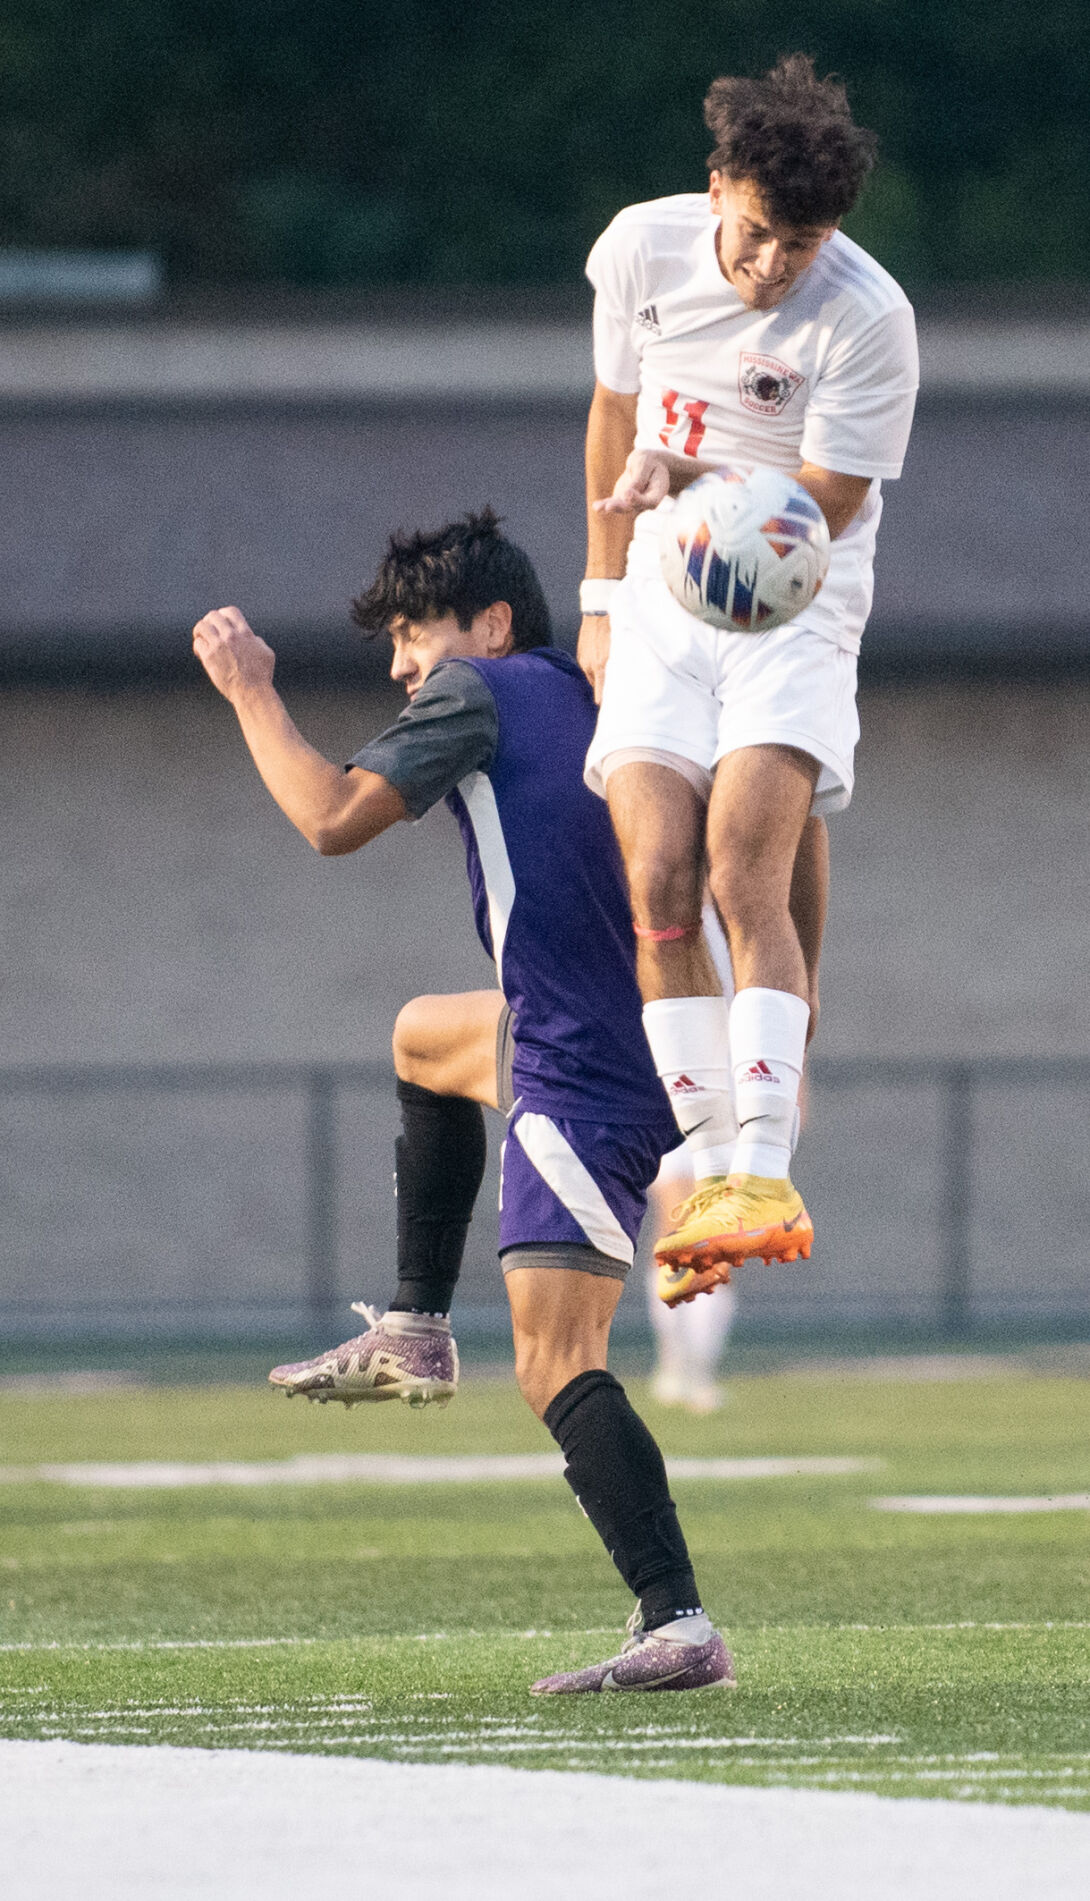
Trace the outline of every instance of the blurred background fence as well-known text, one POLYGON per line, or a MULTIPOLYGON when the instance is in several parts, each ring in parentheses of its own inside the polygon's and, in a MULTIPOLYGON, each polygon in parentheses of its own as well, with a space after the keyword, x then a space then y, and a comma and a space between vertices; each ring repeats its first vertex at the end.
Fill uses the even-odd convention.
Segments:
MULTIPOLYGON (((392 1287, 394 1114, 388 1070, 379 1063, 29 1066, 0 1072, 6 1184, 0 1226, 4 1255, 24 1269, 0 1301, 0 1326, 10 1339, 270 1340, 295 1332, 308 1343, 344 1336, 353 1297, 381 1301, 392 1287)), ((1090 1061, 825 1059, 815 1061, 810 1082, 814 1125, 800 1168, 819 1234, 811 1264, 740 1272, 743 1333, 751 1338, 904 1334, 953 1342, 984 1335, 1076 1331, 1090 1324, 1090 1290, 1084 1268, 1085 1188, 1079 1163, 1090 1137, 1090 1061), (1067 1146, 1053 1138, 1062 1123, 1072 1128, 1067 1146)), ((507 1333, 496 1252, 496 1140, 458 1298, 458 1330, 472 1340, 507 1333)), ((639 1272, 619 1314, 622 1333, 642 1332, 644 1292, 639 1272)))

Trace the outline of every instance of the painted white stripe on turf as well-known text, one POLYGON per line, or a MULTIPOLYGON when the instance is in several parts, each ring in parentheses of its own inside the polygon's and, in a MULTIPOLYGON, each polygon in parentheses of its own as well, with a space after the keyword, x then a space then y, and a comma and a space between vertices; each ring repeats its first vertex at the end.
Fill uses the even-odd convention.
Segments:
MULTIPOLYGON (((0 1467, 0 1484, 44 1482, 89 1487, 167 1489, 206 1485, 249 1486, 358 1482, 396 1485, 438 1483, 552 1481, 563 1474, 563 1458, 556 1453, 433 1456, 365 1454, 314 1454, 273 1461, 65 1463, 23 1467, 0 1467)), ((670 1478, 737 1481, 804 1476, 833 1477, 874 1470, 882 1461, 867 1458, 806 1456, 798 1457, 683 1458, 667 1461, 670 1478)))
POLYGON ((465 803, 474 832, 486 889, 494 957, 498 980, 502 986, 502 956, 507 929, 516 894, 515 883, 492 784, 484 773, 474 771, 459 783, 458 789, 465 803))
POLYGON ((422 1901, 439 1894, 449 1901, 553 1901, 564 1892, 609 1901, 658 1901, 681 1884, 685 1893, 722 1895, 725 1875, 733 1901, 845 1901, 963 1901, 967 1895, 1009 1901, 1046 1894, 1050 1901, 1084 1901, 1090 1848, 1090 1816, 1054 1809, 808 1790, 762 1789, 484 1765, 407 1764, 257 1751, 0 1741, 0 1791, 5 1881, 11 1893, 48 1901, 88 1901, 186 1901, 229 1892, 233 1901, 297 1901, 302 1870, 327 1867, 334 1842, 338 1867, 357 1870, 364 1892, 422 1901))
POLYGON ((634 1257, 634 1248, 586 1167, 551 1118, 539 1113, 528 1112, 519 1116, 512 1131, 530 1160, 548 1186, 578 1223, 593 1246, 608 1257, 630 1264, 634 1257))
POLYGON ((1090 1511, 1090 1492, 1060 1495, 1005 1496, 943 1495, 912 1495, 876 1497, 868 1501, 873 1509, 895 1513, 909 1513, 926 1515, 1047 1513, 1069 1511, 1090 1511))
MULTIPOLYGON (((65 1652, 125 1652, 246 1650, 279 1647, 310 1647, 331 1645, 344 1640, 291 1636, 228 1639, 139 1639, 119 1641, 82 1641, 0 1642, 0 1654, 51 1654, 65 1652)), ((881 1635, 884 1640, 904 1633, 982 1631, 996 1632, 1090 1630, 1090 1620, 1054 1620, 1008 1622, 965 1620, 955 1623, 944 1622, 928 1623, 909 1622, 877 1625, 853 1623, 834 1628, 881 1635)), ((470 1640, 492 1644, 499 1640, 537 1641, 557 1633, 537 1628, 526 1630, 495 1629, 488 1632, 469 1630, 418 1633, 405 1641, 429 1643, 470 1640)), ((616 1626, 604 1626, 576 1632, 564 1631, 564 1637, 616 1637, 616 1626)), ((789 1629, 829 1634, 830 1625, 794 1625, 789 1629)), ((882 1738, 814 1738, 809 1741, 878 1741, 882 1738)), ((446 1701, 447 1692, 417 1692, 412 1695, 446 1701)))

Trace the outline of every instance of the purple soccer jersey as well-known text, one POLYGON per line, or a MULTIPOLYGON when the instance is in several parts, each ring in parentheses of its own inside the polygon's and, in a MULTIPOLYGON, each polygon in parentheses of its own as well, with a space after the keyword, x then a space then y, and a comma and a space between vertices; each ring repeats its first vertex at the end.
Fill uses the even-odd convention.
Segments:
POLYGON ((632 1263, 647 1196, 663 1152, 677 1143, 677 1130, 643 1033, 631 917, 619 853, 606 808, 585 786, 581 770, 597 716, 589 686, 575 663, 559 651, 543 649, 524 656, 469 661, 488 686, 497 707, 499 733, 488 769, 471 774, 447 799, 462 829, 479 936, 493 957, 516 1022, 512 1082, 515 1099, 503 1159, 500 1213, 500 1254, 517 1247, 592 1246, 623 1274, 632 1263))
POLYGON ((495 660, 458 661, 480 675, 497 705, 498 735, 488 768, 471 774, 446 798, 463 831, 478 934, 498 968, 501 986, 516 1019, 513 1089, 522 1106, 574 1120, 641 1125, 656 1131, 660 1153, 676 1143, 677 1131, 642 1029, 642 1006, 635 976, 635 942, 620 857, 606 806, 585 787, 581 771, 597 717, 589 685, 571 657, 552 648, 495 660))

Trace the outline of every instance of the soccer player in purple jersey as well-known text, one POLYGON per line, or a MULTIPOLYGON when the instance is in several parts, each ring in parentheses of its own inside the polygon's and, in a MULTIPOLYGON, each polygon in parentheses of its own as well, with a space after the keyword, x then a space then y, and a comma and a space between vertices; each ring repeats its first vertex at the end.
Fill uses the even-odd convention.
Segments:
POLYGON ((550 645, 548 611, 532 565, 487 511, 431 533, 392 539, 374 584, 353 606, 361 629, 393 635, 393 674, 410 696, 404 713, 342 769, 314 750, 296 729, 273 684, 274 655, 233 606, 207 614, 194 629, 194 649, 214 684, 231 704, 264 783, 292 823, 323 855, 353 853, 398 821, 418 817, 443 797, 462 830, 479 936, 496 963, 502 994, 418 1000, 401 1014, 395 1045, 403 1131, 398 1143, 398 1289, 382 1318, 368 1310, 369 1332, 312 1361, 274 1370, 274 1384, 332 1399, 449 1399, 458 1374, 448 1312, 485 1157, 482 1104, 506 1110, 500 1242, 521 1391, 562 1449, 567 1479, 637 1601, 630 1639, 615 1658, 535 1683, 534 1693, 720 1687, 734 1682, 730 1656, 703 1609, 658 1447, 606 1365, 610 1324, 634 1251, 648 1186, 677 1133, 642 1030, 629 904, 606 806, 585 788, 581 770, 596 718, 591 690, 575 663, 550 645))

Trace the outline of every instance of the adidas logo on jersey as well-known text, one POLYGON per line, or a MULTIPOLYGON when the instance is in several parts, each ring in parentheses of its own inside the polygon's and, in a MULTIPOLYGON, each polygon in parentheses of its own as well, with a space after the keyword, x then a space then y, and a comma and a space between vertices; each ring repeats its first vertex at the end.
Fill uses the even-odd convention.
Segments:
POLYGON ((661 335, 662 328, 658 316, 656 304, 651 303, 638 311, 635 320, 637 324, 654 334, 661 335))

